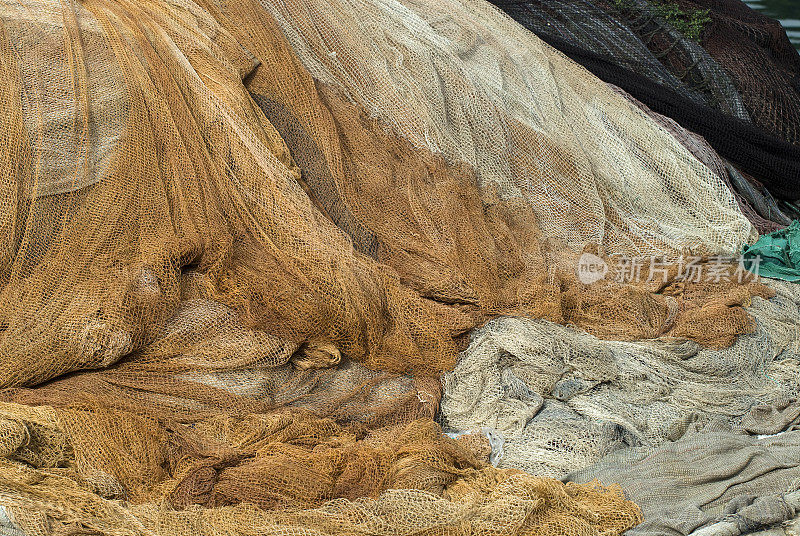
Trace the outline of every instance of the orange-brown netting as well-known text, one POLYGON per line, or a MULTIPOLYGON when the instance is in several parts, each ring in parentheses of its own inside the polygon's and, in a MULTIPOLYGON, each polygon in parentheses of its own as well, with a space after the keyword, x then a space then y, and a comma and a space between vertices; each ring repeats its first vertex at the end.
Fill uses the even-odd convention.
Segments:
MULTIPOLYGON (((543 235, 528 202, 499 196, 494 187, 479 188, 473 171, 413 146, 334 92, 314 84, 264 10, 255 4, 229 11, 247 20, 222 21, 251 32, 243 50, 209 13, 192 3, 100 1, 69 5, 40 1, 5 6, 3 34, 6 103, 15 103, 3 117, 5 155, 3 226, 7 229, 0 299, 2 386, 34 385, 73 370, 104 368, 154 342, 183 299, 181 274, 199 274, 193 293, 234 308, 244 325, 294 343, 333 344, 341 353, 372 368, 433 373, 451 368, 455 354, 454 338, 491 315, 514 313, 573 323, 601 334, 609 322, 630 338, 659 336, 669 330, 641 330, 639 324, 665 325, 663 299, 644 288, 612 290, 621 313, 593 322, 564 305, 564 291, 578 294, 577 302, 592 301, 592 289, 578 286, 573 270, 577 254, 543 235), (305 183, 283 140, 242 86, 241 76, 253 68, 253 53, 262 64, 250 75, 250 90, 280 105, 285 121, 298 124, 324 156, 312 164, 322 166, 326 183, 321 189, 305 183), (54 157, 73 177, 54 184, 55 171, 48 164, 54 157), (19 57, 41 49, 43 59, 33 65, 19 57), (113 99, 102 90, 112 84, 120 95, 113 99), (356 239, 352 240, 332 223, 338 220, 356 239), (300 184, 314 191, 314 204, 300 184), (334 199, 316 195, 329 190, 334 199)), ((744 312, 734 307, 718 321, 731 337, 745 330, 744 312)), ((275 359, 276 351, 267 344, 262 359, 275 359)), ((691 300, 692 309, 704 307, 703 300, 691 300)), ((296 146, 298 158, 313 158, 296 146)))
POLYGON ((565 485, 553 479, 535 478, 518 470, 500 470, 488 465, 471 443, 444 437, 436 424, 426 419, 373 430, 295 412, 213 417, 191 428, 178 428, 130 413, 103 409, 60 409, 2 404, 0 411, 0 503, 25 534, 58 534, 80 530, 103 534, 268 534, 386 534, 411 533, 459 534, 620 534, 641 520, 640 510, 615 487, 604 488, 597 485, 565 485))
MULTIPOLYGON (((470 448, 443 437, 433 421, 441 392, 437 374, 452 367, 463 335, 492 316, 514 314, 574 324, 601 337, 629 339, 678 336, 721 347, 752 328, 742 305, 768 291, 756 282, 693 283, 672 278, 663 284, 579 283, 574 271, 580 251, 546 233, 529 199, 504 195, 469 163, 455 162, 411 142, 333 86, 312 79, 268 11, 252 0, 196 4, 189 0, 16 0, 0 4, 0 327, 1 445, 0 500, 29 535, 85 530, 111 534, 229 534, 409 534, 423 522, 422 534, 617 534, 636 524, 640 512, 615 489, 571 485, 493 469, 470 448)), ((509 132, 539 145, 541 158, 577 182, 594 180, 571 165, 570 151, 511 122, 509 132)), ((619 242, 637 242, 626 219, 610 208, 595 231, 611 225, 619 242)), ((535 183, 538 171, 526 159, 513 168, 535 183)), ((721 209, 741 236, 740 215, 721 209)))

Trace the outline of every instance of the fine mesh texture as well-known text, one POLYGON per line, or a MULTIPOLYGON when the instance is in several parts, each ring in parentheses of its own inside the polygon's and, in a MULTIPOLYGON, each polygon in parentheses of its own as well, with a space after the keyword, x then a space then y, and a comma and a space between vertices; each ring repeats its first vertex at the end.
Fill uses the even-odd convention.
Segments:
POLYGON ((545 237, 563 241, 576 250, 589 243, 600 244, 606 254, 691 249, 727 250, 750 235, 738 214, 731 220, 732 197, 722 183, 636 110, 579 68, 493 8, 481 2, 264 2, 264 7, 273 14, 306 67, 316 79, 341 89, 371 115, 382 119, 415 145, 444 155, 449 162, 470 164, 476 171, 479 186, 496 188, 502 199, 519 198, 530 206, 545 237), (681 227, 680 239, 667 229, 681 227), (652 147, 660 147, 644 153, 636 147, 652 147))
POLYGON ((21 2, 3 5, 1 16, 10 23, 7 30, 18 36, 10 46, 18 62, 21 86, 21 112, 32 160, 40 163, 41 169, 34 183, 22 184, 22 191, 26 197, 65 193, 83 188, 100 180, 107 174, 114 148, 119 142, 127 121, 129 106, 120 67, 98 23, 85 8, 77 4, 72 14, 65 13, 56 5, 21 2), (72 18, 71 41, 63 38, 65 16, 72 18), (89 63, 80 60, 85 56, 93 58, 89 63))
MULTIPOLYGON (((0 369, 0 385, 32 385, 77 368, 103 368, 153 339, 182 299, 180 271, 191 267, 203 274, 203 297, 235 306, 242 321, 298 343, 315 340, 336 341, 339 349, 354 357, 387 354, 400 361, 405 353, 440 354, 421 363, 433 370, 447 362, 449 330, 431 307, 398 283, 396 275, 353 251, 348 239, 314 207, 298 183, 299 173, 280 138, 248 96, 240 82, 241 69, 253 62, 208 13, 193 5, 152 3, 141 6, 83 3, 105 27, 103 35, 127 74, 125 89, 130 94, 124 142, 114 146, 112 167, 98 184, 61 195, 22 197, 19 185, 37 184, 43 162, 30 159, 29 135, 16 135, 32 129, 19 114, 4 115, 4 136, 8 136, 3 191, 4 257, 0 347, 5 358, 0 369), (204 25, 219 44, 198 29, 204 25), (408 343, 406 351, 391 347, 408 343)), ((12 51, 6 50, 4 84, 9 103, 19 99, 23 75, 12 51)), ((16 42, 15 24, 3 28, 5 45, 16 42)), ((282 356, 265 350, 259 358, 268 364, 282 356)), ((62 27, 62 41, 75 29, 67 18, 62 27)), ((36 26, 19 31, 25 34, 38 31, 36 26)), ((28 37, 46 47, 47 40, 28 37)), ((13 6, 26 13, 29 6, 13 6)))
POLYGON ((769 206, 766 196, 759 194, 748 180, 738 181, 736 185, 743 188, 750 187, 746 192, 746 196, 738 192, 731 177, 731 173, 737 173, 714 150, 703 137, 684 128, 674 120, 655 112, 620 88, 612 85, 612 88, 634 103, 656 122, 666 130, 699 160, 723 180, 736 197, 737 203, 741 211, 761 234, 766 234, 785 227, 791 220, 782 220, 780 224, 772 219, 776 219, 776 211, 769 206))
MULTIPOLYGON (((797 85, 797 78, 800 74, 800 56, 791 44, 780 23, 753 10, 740 0, 679 0, 675 3, 685 10, 710 9, 711 22, 702 34, 700 43, 729 75, 740 94, 750 116, 755 124, 789 142, 795 144, 800 143, 800 89, 797 85), (749 58, 746 63, 740 58, 749 58)), ((651 49, 663 56, 665 63, 674 71, 684 68, 687 59, 675 56, 675 37, 656 33, 649 43, 651 49)))
POLYGON ((785 534, 778 524, 795 518, 800 512, 800 431, 789 431, 772 437, 758 438, 719 432, 704 434, 690 434, 675 443, 668 443, 658 448, 632 448, 614 453, 588 469, 571 474, 567 479, 577 482, 593 479, 610 480, 622 483, 627 494, 635 498, 643 507, 646 521, 627 533, 632 536, 690 535, 701 536, 755 534, 758 529, 778 525, 777 530, 765 532, 765 536, 785 534))
POLYGON ((687 430, 737 430, 742 433, 769 434, 780 432, 797 419, 800 411, 795 401, 800 393, 797 372, 800 366, 800 337, 796 324, 800 309, 800 291, 796 285, 775 282, 779 295, 771 300, 755 299, 750 311, 758 321, 756 333, 742 337, 729 349, 718 351, 700 349, 696 344, 677 341, 659 341, 630 343, 602 341, 581 332, 547 322, 508 318, 496 319, 474 333, 469 348, 462 353, 454 371, 445 375, 440 417, 446 428, 461 430, 492 428, 505 437, 500 467, 518 467, 537 475, 560 477, 570 471, 589 466, 605 454, 627 446, 654 446, 680 438, 687 430))
MULTIPOLYGON (((638 73, 659 84, 672 88, 683 97, 698 102, 704 102, 732 116, 749 122, 749 116, 738 92, 727 74, 704 49, 684 37, 676 31, 664 25, 675 38, 677 48, 691 60, 692 68, 681 71, 668 68, 648 47, 640 35, 649 35, 644 28, 636 32, 632 29, 645 25, 646 18, 629 20, 613 9, 616 3, 593 0, 492 0, 495 4, 524 26, 538 35, 545 35, 558 37, 584 49, 601 54, 616 65, 638 73)), ((631 2, 630 11, 637 7, 650 13, 648 6, 643 3, 631 2)))
MULTIPOLYGON (((539 35, 554 35, 563 40, 603 55, 622 69, 636 72, 657 84, 671 88, 682 98, 704 103, 703 96, 676 77, 661 63, 619 16, 615 16, 585 0, 530 2, 514 0, 497 0, 495 3, 516 20, 539 35)), ((770 211, 757 212, 731 185, 723 164, 704 140, 680 127, 675 121, 652 111, 641 103, 635 103, 677 138, 690 152, 725 180, 736 196, 740 208, 761 234, 767 233, 782 227, 786 222, 776 223, 761 215, 770 211)), ((726 96, 730 103, 724 110, 742 119, 749 120, 738 94, 720 68, 715 69, 726 90, 715 90, 718 94, 726 96)), ((715 63, 702 51, 704 61, 711 64, 715 63)), ((623 91, 627 98, 633 97, 623 91)))
POLYGON ((600 0, 600 5, 612 14, 627 21, 629 27, 640 36, 642 40, 666 66, 688 86, 703 92, 709 104, 727 114, 745 120, 751 120, 741 95, 732 80, 729 72, 721 65, 700 45, 670 25, 647 0, 636 0, 621 5, 608 0, 600 0))
MULTIPOLYGON (((312 87, 309 78, 295 71, 290 75, 295 82, 291 92, 282 91, 283 73, 297 65, 297 58, 285 50, 285 44, 272 32, 243 32, 255 19, 263 29, 275 25, 256 5, 219 5, 231 32, 239 32, 242 42, 262 60, 262 65, 247 80, 247 87, 270 119, 274 121, 301 166, 304 184, 321 209, 349 233, 356 247, 395 268, 403 281, 426 297, 463 306, 477 303, 488 312, 508 312, 509 304, 523 300, 526 314, 574 323, 605 337, 653 337, 673 329, 668 299, 629 288, 619 292, 618 318, 635 325, 627 329, 615 324, 599 304, 612 288, 590 289, 575 286, 574 277, 559 270, 565 266, 573 274, 575 258, 562 242, 543 233, 537 207, 526 197, 503 197, 502 189, 493 183, 481 186, 483 180, 462 162, 447 174, 442 174, 443 161, 423 148, 413 148, 341 96, 339 92, 318 82, 312 87), (469 193, 477 182, 479 196, 469 193)), ((444 96, 449 86, 466 81, 461 77, 441 77, 434 87, 420 90, 440 92, 437 98, 446 103, 462 96, 444 96)), ((462 126, 451 121, 424 126, 471 137, 475 136, 472 121, 462 126)), ((715 309, 728 318, 739 333, 745 328, 737 309, 715 309)), ((366 51, 352 58, 357 67, 380 69, 381 63, 359 65, 369 56, 366 51)), ((708 325, 695 316, 697 332, 683 334, 695 339, 708 325)), ((456 102, 458 108, 449 115, 464 115, 468 103, 456 102)), ((356 8, 346 8, 342 16, 332 17, 336 25, 356 8)), ((724 340, 712 335, 705 344, 719 344, 724 340)), ((338 53, 325 53, 323 61, 334 61, 338 53)), ((448 59, 457 67, 460 61, 451 50, 448 59)), ((667 133, 657 128, 656 133, 675 143, 667 133)), ((371 42, 361 39, 356 45, 366 47, 371 42)), ((420 86, 425 79, 404 82, 420 86)), ((373 48, 385 38, 377 34, 373 48)), ((320 14, 309 20, 325 22, 320 14)), ((396 76, 410 76, 405 69, 396 76)), ((480 85, 473 92, 480 98, 480 85)), ((313 9, 328 9, 323 3, 313 9)), ((350 35, 343 30, 332 35, 350 35)), ((693 307, 688 301, 679 308, 693 307)), ((608 91, 602 83, 597 90, 608 91)), ((543 166, 537 173, 548 173, 543 166)))
MULTIPOLYGON (((675 120, 685 127, 704 136, 720 154, 768 186, 772 194, 788 200, 800 199, 800 154, 797 147, 768 128, 752 124, 738 92, 726 70, 699 45, 685 37, 657 15, 655 10, 642 0, 625 2, 626 10, 618 11, 619 4, 606 1, 570 0, 547 2, 545 6, 523 0, 492 0, 495 4, 541 38, 607 82, 621 87, 656 111, 675 120), (666 78, 651 65, 655 58, 665 62, 680 82, 666 78), (643 52, 645 41, 653 50, 650 56, 643 52), (591 14, 594 22, 586 24, 584 14, 591 14), (638 37, 629 37, 635 28, 638 37), (606 14, 598 15, 597 10, 604 10, 606 14), (599 24, 605 31, 596 31, 599 24), (697 93, 704 96, 698 101, 697 93)), ((744 65, 757 65, 741 59, 749 56, 738 54, 735 61, 744 65)), ((796 78, 799 71, 790 69, 788 77, 796 78)))
POLYGON ((638 340, 670 335, 721 349, 757 327, 742 305, 773 292, 752 280, 711 284, 680 281, 673 265, 664 283, 580 285, 574 267, 584 248, 599 254, 735 253, 755 233, 723 181, 638 108, 490 7, 479 3, 291 3, 89 0, 78 3, 42 0, 4 4, 0 28, 0 97, 7 103, 0 126, 2 256, 0 260, 0 385, 2 389, 0 500, 28 535, 79 532, 163 534, 236 531, 352 533, 409 533, 423 516, 439 534, 620 534, 640 521, 639 510, 614 488, 577 487, 487 465, 487 446, 468 436, 449 440, 432 420, 440 397, 439 372, 452 368, 466 332, 495 316, 511 314, 578 326, 600 338, 638 340), (37 46, 55 67, 25 65, 16 50, 37 46), (104 85, 114 88, 95 104, 90 97, 104 85), (102 140, 84 150, 84 130, 102 140), (35 105, 64 108, 36 116, 35 105), (68 164, 75 178, 59 183, 68 164), (48 102, 50 86, 66 86, 48 102), (321 48, 319 34, 335 49, 321 48))

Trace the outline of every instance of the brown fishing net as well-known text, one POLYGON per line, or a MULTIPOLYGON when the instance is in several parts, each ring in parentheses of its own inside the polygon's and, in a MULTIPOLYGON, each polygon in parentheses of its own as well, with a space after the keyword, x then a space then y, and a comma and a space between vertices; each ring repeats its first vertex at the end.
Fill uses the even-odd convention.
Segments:
MULTIPOLYGON (((650 289, 621 289, 615 295, 618 314, 592 320, 561 300, 567 289, 572 303, 602 299, 575 282, 574 269, 578 253, 541 231, 543 213, 558 211, 557 198, 509 195, 510 183, 480 180, 467 164, 452 164, 422 148, 416 148, 331 89, 319 87, 301 66, 268 13, 257 4, 240 4, 217 16, 231 30, 239 29, 246 53, 208 12, 193 4, 89 2, 68 10, 47 2, 33 16, 33 3, 8 5, 5 27, 7 91, 23 102, 4 118, 10 170, 3 183, 10 204, 3 216, 9 231, 0 314, 3 323, 1 385, 34 385, 73 370, 107 367, 126 355, 143 351, 142 361, 163 365, 161 354, 184 353, 185 342, 164 333, 166 321, 177 314, 180 302, 200 298, 233 307, 244 327, 258 329, 256 348, 236 358, 266 366, 282 364, 295 349, 302 354, 313 344, 333 345, 336 351, 372 368, 432 374, 452 367, 456 349, 454 339, 489 315, 516 313, 576 324, 599 333, 609 330, 592 322, 611 323, 631 338, 656 336, 667 331, 638 329, 640 324, 664 325, 668 314, 663 303, 653 308, 650 289), (125 129, 103 168, 78 149, 63 159, 80 179, 67 193, 53 194, 43 171, 45 151, 62 151, 63 128, 89 129, 120 111, 125 117, 125 129), (57 69, 31 73, 9 47, 55 50, 79 46, 91 62, 76 63, 72 101, 86 104, 84 113, 68 105, 56 119, 35 121, 45 90, 23 91, 24 81, 41 88, 65 84, 57 69), (245 91, 239 78, 254 67, 253 54, 263 63, 247 79, 251 92, 275 103, 285 125, 308 125, 284 138, 293 141, 312 134, 317 141, 294 147, 302 162, 314 159, 305 149, 316 147, 319 178, 296 167, 279 135, 245 91), (93 103, 93 80, 106 70, 124 73, 126 99, 93 103), (332 222, 338 220, 361 249, 381 262, 358 252, 332 222), (316 203, 299 186, 303 175, 316 203), (70 32, 87 33, 86 39, 69 40, 70 32), (103 52, 96 61, 90 44, 103 52), (189 284, 181 274, 196 274, 189 284)), ((549 171, 509 154, 508 164, 530 179, 568 172, 579 185, 572 156, 514 122, 499 124, 534 147, 549 171)), ((636 225, 610 201, 594 211, 595 229, 586 220, 576 220, 589 234, 602 235, 610 224, 614 229, 608 248, 625 241, 645 247, 636 225)), ((220 332, 219 352, 208 346, 182 367, 223 366, 237 350, 220 332)), ((674 154, 672 164, 690 167, 725 186, 662 132, 658 134, 674 154)), ((731 320, 716 319, 730 337, 743 331, 742 309, 731 308, 731 320)), ((654 128, 621 98, 616 103, 647 130, 654 128)), ((198 307, 191 314, 201 319, 214 314, 198 307)), ((739 212, 734 225, 750 226, 739 212)), ((79 130, 71 136, 88 145, 79 130)), ((714 227, 708 239, 724 236, 714 227)), ((71 49, 60 51, 67 63, 71 49)))
POLYGON ((793 144, 800 142, 800 91, 797 84, 800 73, 800 56, 792 45, 780 23, 753 10, 740 0, 671 0, 667 2, 687 15, 707 11, 708 21, 702 27, 699 44, 719 66, 703 70, 702 52, 697 51, 693 42, 678 32, 657 15, 657 11, 640 0, 614 3, 606 0, 605 5, 614 11, 621 9, 632 27, 672 72, 682 77, 690 87, 712 88, 719 84, 720 77, 727 74, 740 95, 749 116, 755 125, 793 144), (724 75, 717 72, 722 67, 724 75))
POLYGON ((780 23, 755 11, 739 0, 685 0, 678 3, 688 9, 710 9, 711 22, 703 33, 701 44, 730 74, 754 122, 793 144, 800 144, 800 55, 792 45, 780 23))
POLYGON ((474 456, 460 441, 446 438, 431 420, 417 420, 405 425, 367 431, 363 426, 346 426, 300 413, 279 413, 213 417, 191 428, 172 428, 139 416, 112 410, 59 409, 3 404, 0 413, 1 454, 0 501, 25 534, 50 534, 81 530, 107 534, 203 534, 223 530, 234 534, 267 533, 295 534, 306 530, 324 534, 349 534, 367 530, 376 535, 428 529, 438 534, 584 534, 618 534, 640 522, 639 509, 624 498, 618 489, 593 485, 565 485, 555 480, 535 478, 517 470, 497 470, 474 456))
MULTIPOLYGON (((452 368, 466 333, 492 316, 512 314, 576 325, 600 337, 639 339, 669 335, 721 347, 754 328, 742 305, 770 291, 749 277, 709 283, 681 280, 674 265, 663 283, 606 281, 584 286, 574 272, 581 253, 661 255, 734 253, 755 233, 722 181, 640 111, 587 73, 541 43, 534 59, 520 59, 527 46, 506 54, 499 40, 488 40, 477 16, 439 26, 437 3, 410 2, 400 10, 427 29, 421 42, 396 13, 383 24, 380 3, 303 2, 290 5, 177 0, 19 1, 0 5, 0 99, 9 105, 0 117, 0 190, 0 384, 2 391, 0 502, 26 534, 92 531, 111 534, 252 533, 412 533, 423 519, 430 534, 618 534, 638 522, 639 512, 614 489, 567 485, 487 466, 485 444, 445 438, 433 421, 440 397, 439 372, 452 368), (391 58, 393 38, 406 42, 416 78, 382 80, 373 58, 391 58), (341 27, 363 8, 371 9, 372 34, 341 27), (379 106, 406 92, 412 108, 379 106), (335 50, 317 48, 313 23, 335 50), (473 62, 460 46, 481 42, 473 62), (346 50, 371 44, 362 56, 346 50), (535 100, 520 92, 536 85, 535 100), (324 60, 336 77, 314 64, 324 60)), ((488 20, 498 32, 524 32, 496 13, 488 20)))

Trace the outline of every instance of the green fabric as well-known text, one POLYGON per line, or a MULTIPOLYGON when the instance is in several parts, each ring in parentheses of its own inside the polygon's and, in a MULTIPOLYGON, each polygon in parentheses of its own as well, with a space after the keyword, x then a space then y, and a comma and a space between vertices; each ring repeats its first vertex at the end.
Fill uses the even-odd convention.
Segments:
POLYGON ((755 271, 757 265, 752 260, 760 256, 760 262, 757 269, 758 276, 796 282, 800 282, 800 221, 796 220, 788 227, 763 236, 753 246, 745 246, 743 253, 746 266, 750 265, 751 271, 755 271))

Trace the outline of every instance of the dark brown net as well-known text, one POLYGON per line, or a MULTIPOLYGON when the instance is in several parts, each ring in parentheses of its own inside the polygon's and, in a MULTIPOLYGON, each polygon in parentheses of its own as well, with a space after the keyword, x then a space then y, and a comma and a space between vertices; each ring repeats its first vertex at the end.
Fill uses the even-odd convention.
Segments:
MULTIPOLYGON (((672 3, 688 14, 707 9, 710 20, 701 33, 700 43, 731 79, 742 100, 752 121, 760 128, 796 145, 800 140, 800 92, 798 85, 800 74, 800 56, 791 44, 784 30, 778 22, 753 10, 740 0, 678 0, 672 3)), ((689 85, 708 86, 713 77, 698 72, 698 63, 689 51, 692 47, 688 40, 672 30, 649 9, 639 7, 644 2, 631 2, 635 5, 627 10, 627 18, 640 35, 645 36, 649 47, 675 73, 684 73, 693 80, 689 85)))

